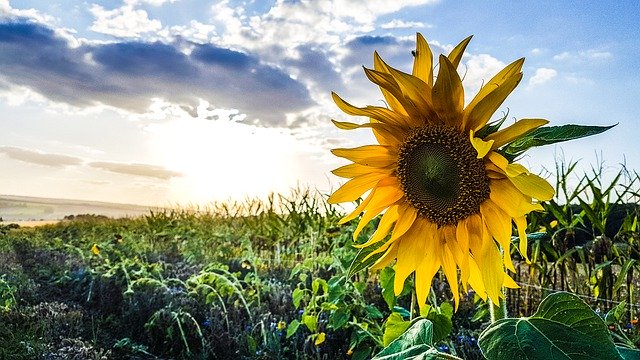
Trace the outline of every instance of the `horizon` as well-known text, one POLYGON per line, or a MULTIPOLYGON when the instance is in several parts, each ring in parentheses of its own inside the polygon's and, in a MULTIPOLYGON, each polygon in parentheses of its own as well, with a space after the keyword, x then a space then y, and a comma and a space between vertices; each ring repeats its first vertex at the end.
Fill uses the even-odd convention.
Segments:
POLYGON ((508 114, 505 125, 521 118, 546 118, 551 124, 619 125, 598 136, 528 151, 520 162, 532 171, 551 178, 557 161, 579 161, 578 174, 601 167, 608 178, 620 168, 640 171, 640 152, 637 145, 640 129, 634 125, 639 111, 640 75, 635 71, 640 65, 634 51, 640 47, 640 28, 634 15, 640 12, 639 2, 611 4, 541 2, 533 4, 515 4, 506 0, 489 4, 430 0, 410 0, 372 6, 366 1, 252 1, 98 0, 86 3, 27 0, 0 0, 0 167, 1 192, 25 196, 164 207, 173 204, 201 205, 288 193, 303 186, 327 193, 342 183, 329 171, 345 163, 330 154, 331 148, 358 146, 373 138, 368 131, 343 132, 334 128, 330 120, 356 121, 340 111, 331 100, 331 90, 357 106, 380 103, 381 95, 362 73, 362 66, 371 67, 374 49, 392 66, 410 71, 416 31, 424 35, 436 54, 448 51, 463 38, 474 35, 459 69, 468 103, 483 82, 513 60, 525 56, 524 79, 492 119, 508 114))

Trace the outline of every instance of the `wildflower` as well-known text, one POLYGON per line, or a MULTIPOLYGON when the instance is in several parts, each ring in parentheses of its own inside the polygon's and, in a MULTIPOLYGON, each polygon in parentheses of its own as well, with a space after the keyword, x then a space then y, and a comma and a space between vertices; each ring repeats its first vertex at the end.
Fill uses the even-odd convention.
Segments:
POLYGON ((94 243, 91 249, 91 252, 95 255, 99 255, 100 253, 100 249, 98 245, 94 243))
POLYGON ((374 52, 374 69, 364 69, 366 76, 379 87, 389 107, 369 106, 355 107, 333 93, 333 99, 341 110, 350 115, 369 117, 370 122, 359 124, 332 120, 339 129, 371 128, 379 144, 332 150, 333 154, 353 162, 332 171, 335 175, 350 179, 330 196, 329 203, 351 202, 368 193, 355 210, 342 219, 343 224, 363 214, 354 233, 354 240, 371 220, 382 213, 379 225, 369 240, 356 247, 373 249, 369 256, 379 255, 373 269, 383 268, 396 259, 394 290, 397 295, 402 291, 406 277, 415 272, 416 295, 421 305, 425 303, 433 276, 441 268, 449 281, 457 308, 459 300, 459 281, 466 292, 469 285, 484 301, 488 297, 497 303, 503 286, 518 287, 503 269, 515 270, 509 255, 512 226, 514 221, 520 240, 519 249, 526 258, 526 213, 543 208, 536 200, 550 200, 555 192, 549 183, 501 154, 500 148, 549 122, 542 119, 523 119, 499 131, 501 122, 487 124, 492 115, 521 80, 524 59, 517 60, 507 66, 485 84, 465 108, 462 82, 456 70, 470 38, 463 40, 448 56, 440 55, 437 77, 434 82, 432 56, 429 46, 422 34, 418 34, 412 74, 405 73, 386 64, 378 54, 374 52))
POLYGON ((326 336, 327 335, 323 332, 320 332, 317 336, 314 343, 317 347, 318 346, 325 342, 326 336))
POLYGON ((287 327, 287 323, 286 322, 281 320, 281 321, 278 322, 277 327, 278 330, 282 330, 286 328, 287 327))

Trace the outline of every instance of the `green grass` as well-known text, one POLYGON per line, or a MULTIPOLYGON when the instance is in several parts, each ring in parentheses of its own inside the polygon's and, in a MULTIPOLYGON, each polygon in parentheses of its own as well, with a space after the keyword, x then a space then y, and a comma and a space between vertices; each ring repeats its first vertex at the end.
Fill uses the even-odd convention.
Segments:
MULTIPOLYGON (((359 253, 351 246, 355 224, 337 225, 343 211, 324 202, 325 197, 310 190, 297 190, 286 196, 276 194, 263 201, 249 199, 243 202, 215 204, 207 208, 155 211, 139 218, 109 219, 97 216, 76 216, 73 220, 35 228, 0 227, 0 359, 364 359, 381 349, 387 331, 386 320, 393 312, 395 320, 409 317, 412 308, 410 286, 397 298, 385 286, 394 279, 391 267, 377 274, 350 266, 359 253)), ((560 164, 556 170, 557 197, 544 205, 546 211, 530 215, 530 265, 518 260, 516 279, 523 287, 508 293, 508 304, 512 315, 527 315, 548 291, 563 289, 583 295, 589 304, 602 310, 617 309, 612 332, 618 341, 631 344, 640 339, 637 329, 625 326, 638 316, 636 305, 640 264, 638 217, 638 174, 621 169, 609 184, 603 180, 601 168, 575 178, 575 164, 560 164)), ((452 315, 447 309, 451 294, 445 282, 437 276, 433 285, 434 322, 441 334, 439 344, 468 359, 481 359, 475 338, 486 323, 486 309, 471 293, 464 297, 460 310, 452 315)), ((359 241, 369 236, 375 227, 375 221, 364 230, 359 241)))

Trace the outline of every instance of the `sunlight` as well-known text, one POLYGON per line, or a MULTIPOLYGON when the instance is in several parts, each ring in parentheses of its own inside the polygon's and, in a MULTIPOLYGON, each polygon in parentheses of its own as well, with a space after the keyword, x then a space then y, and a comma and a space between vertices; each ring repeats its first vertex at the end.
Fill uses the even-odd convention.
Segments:
POLYGON ((152 135, 151 144, 153 152, 158 155, 158 161, 168 168, 183 173, 183 177, 172 179, 173 198, 180 199, 180 203, 197 204, 206 204, 213 201, 230 199, 241 200, 247 197, 263 196, 271 192, 282 192, 295 185, 300 176, 299 163, 296 159, 298 145, 293 137, 276 129, 257 128, 252 126, 226 121, 215 121, 199 119, 178 119, 167 123, 151 125, 148 129, 152 135))

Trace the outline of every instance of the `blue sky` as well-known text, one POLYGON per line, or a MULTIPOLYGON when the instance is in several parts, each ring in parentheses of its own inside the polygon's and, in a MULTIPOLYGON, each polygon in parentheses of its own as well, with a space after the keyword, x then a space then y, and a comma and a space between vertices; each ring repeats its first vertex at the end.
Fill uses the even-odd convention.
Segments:
POLYGON ((546 117, 554 125, 573 123, 589 125, 619 124, 616 128, 595 137, 530 151, 521 161, 534 171, 546 174, 561 153, 566 161, 578 160, 585 171, 604 160, 605 170, 615 172, 623 162, 631 170, 640 170, 637 117, 640 110, 640 62, 636 53, 640 49, 639 2, 555 1, 479 1, 413 0, 389 2, 349 0, 333 1, 227 1, 167 0, 81 1, 0 0, 0 193, 159 205, 177 204, 188 205, 288 191, 291 187, 310 186, 326 192, 340 184, 328 171, 342 164, 328 152, 330 148, 361 145, 373 141, 367 131, 346 133, 332 128, 330 119, 348 120, 329 99, 332 90, 358 106, 380 102, 380 92, 365 79, 361 66, 371 66, 374 49, 392 66, 410 71, 416 31, 425 35, 435 53, 446 52, 468 35, 474 35, 460 66, 468 101, 486 79, 517 58, 526 57, 524 79, 495 117, 508 110, 510 122, 523 117, 546 117))

